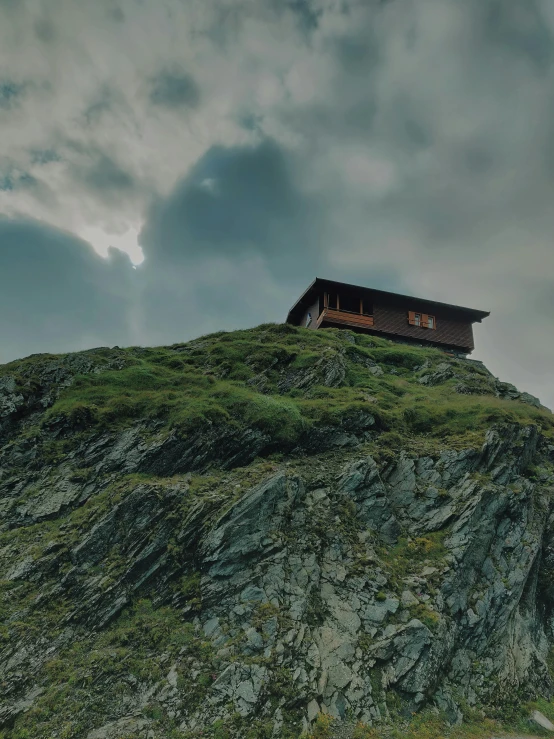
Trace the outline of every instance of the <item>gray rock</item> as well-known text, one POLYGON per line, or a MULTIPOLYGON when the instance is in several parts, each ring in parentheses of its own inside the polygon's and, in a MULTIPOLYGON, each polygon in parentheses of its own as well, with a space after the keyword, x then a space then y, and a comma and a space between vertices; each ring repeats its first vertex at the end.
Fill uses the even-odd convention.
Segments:
POLYGON ((446 363, 440 363, 432 373, 426 374, 419 378, 419 382, 424 385, 433 386, 443 383, 455 376, 454 370, 450 364, 446 363))
POLYGON ((389 613, 394 613, 398 610, 399 602, 397 599, 392 598, 388 598, 382 602, 374 602, 371 604, 366 606, 363 611, 363 617, 369 621, 375 623, 380 623, 384 621, 389 613))
POLYGON ((15 701, 16 702, 0 704, 0 727, 11 723, 21 714, 26 712, 31 709, 39 696, 44 693, 44 688, 37 686, 33 686, 26 694, 15 701))
POLYGON ((548 719, 540 712, 538 710, 534 710, 531 714, 530 719, 536 724, 547 731, 554 732, 554 724, 548 719))
POLYGON ((257 701, 268 674, 267 668, 261 665, 247 665, 239 663, 233 663, 228 666, 212 685, 212 702, 217 704, 231 701, 236 711, 242 716, 248 716, 255 710, 257 701))
POLYGON ((329 387, 339 387, 343 384, 346 373, 346 362, 343 353, 330 350, 326 350, 315 362, 311 367, 292 370, 287 371, 278 383, 278 388, 280 392, 287 392, 292 389, 309 390, 316 385, 321 385, 329 387))
POLYGON ((368 458, 347 467, 339 479, 339 492, 353 499, 358 504, 360 520, 368 527, 378 532, 381 537, 388 543, 395 543, 397 539, 400 529, 389 501, 384 483, 381 479, 376 463, 372 458, 368 458))
POLYGON ((408 607, 419 604, 419 600, 408 590, 404 590, 401 595, 401 602, 404 607, 408 607))
POLYGON ((23 395, 17 390, 17 386, 15 378, 8 375, 0 378, 0 419, 17 412, 18 409, 24 406, 25 401, 23 395))
POLYGON ((312 723, 316 719, 320 712, 320 707, 317 701, 314 699, 308 703, 307 708, 307 717, 309 722, 312 723))
POLYGON ((145 719, 129 716, 110 723, 106 724, 99 728, 92 731, 87 734, 87 739, 117 739, 123 735, 127 735, 142 731, 150 723, 145 719))
POLYGON ((271 551, 274 547, 271 543, 264 544, 271 529, 278 525, 285 512, 293 503, 301 488, 301 482, 295 478, 288 478, 283 472, 277 475, 253 489, 230 508, 218 521, 203 543, 203 558, 210 566, 209 573, 211 578, 218 578, 232 576, 244 567, 245 562, 262 553, 271 551))

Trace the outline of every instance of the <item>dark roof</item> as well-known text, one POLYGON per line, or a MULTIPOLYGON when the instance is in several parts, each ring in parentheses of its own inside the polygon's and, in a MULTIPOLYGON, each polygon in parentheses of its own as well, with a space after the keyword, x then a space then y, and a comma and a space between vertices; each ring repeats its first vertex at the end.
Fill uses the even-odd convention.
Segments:
POLYGON ((451 304, 444 303, 427 299, 380 290, 367 287, 354 285, 320 278, 316 278, 289 311, 287 318, 287 322, 291 322, 294 318, 301 318, 301 314, 306 307, 312 304, 315 299, 322 289, 326 290, 344 288, 358 290, 371 293, 375 298, 380 297, 396 298, 405 301, 415 301, 431 308, 446 308, 463 314, 471 322, 478 322, 490 315, 490 312, 483 311, 451 304))

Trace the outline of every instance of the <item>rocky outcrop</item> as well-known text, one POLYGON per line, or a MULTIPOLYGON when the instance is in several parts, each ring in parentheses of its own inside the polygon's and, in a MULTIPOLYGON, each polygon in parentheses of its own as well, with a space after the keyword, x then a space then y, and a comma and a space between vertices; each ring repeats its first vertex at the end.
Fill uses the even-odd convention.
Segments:
POLYGON ((463 363, 455 360, 451 362, 442 362, 435 366, 429 371, 430 367, 424 366, 420 369, 425 370, 418 379, 422 385, 431 386, 440 385, 452 379, 457 381, 454 387, 455 391, 461 394, 474 395, 482 395, 493 394, 497 397, 510 400, 516 400, 549 411, 540 402, 538 398, 526 392, 521 392, 512 384, 503 382, 494 377, 485 367, 475 363, 470 365, 472 372, 466 372, 463 363))
MULTIPOLYGON (((30 434, 38 403, 47 406, 59 390, 45 385, 25 396, 24 382, 2 378, 0 397, 6 443, 0 448, 1 576, 0 728, 40 737, 61 735, 87 738, 187 736, 217 725, 239 738, 252 726, 264 736, 301 735, 321 712, 375 726, 432 705, 456 723, 467 707, 493 713, 509 701, 553 694, 549 655, 554 639, 554 528, 552 447, 536 424, 499 423, 490 427, 479 445, 436 443, 413 437, 389 450, 380 441, 381 424, 372 395, 365 406, 347 408, 339 422, 313 429, 275 456, 261 456, 277 448, 270 432, 228 424, 183 434, 142 418, 124 427, 86 431, 68 427, 63 413, 30 434)), ((305 375, 287 364, 278 381, 310 397, 314 387, 336 391, 349 377, 349 347, 315 363, 305 375)), ((449 362, 415 369, 414 383, 425 386, 458 381, 449 362)), ((84 365, 69 361, 55 382, 68 383, 84 365)), ((116 351, 99 365, 104 372, 126 360, 116 351)), ((372 361, 361 353, 353 362, 374 378, 372 361)))
MULTIPOLYGON (((549 563, 550 478, 536 483, 521 474, 536 456, 538 439, 535 429, 492 428, 482 449, 443 453, 434 458, 403 455, 383 468, 369 455, 330 469, 330 482, 323 487, 284 467, 238 497, 222 514, 212 515, 208 505, 181 507, 192 494, 186 482, 174 482, 163 489, 140 483, 110 507, 72 547, 48 546, 38 558, 15 558, 5 580, 40 584, 44 588, 34 607, 49 599, 64 597, 76 606, 64 616, 64 621, 92 629, 104 628, 132 601, 133 593, 150 586, 163 601, 171 599, 171 584, 181 572, 199 571, 200 612, 193 618, 198 632, 213 645, 215 677, 201 706, 190 711, 182 695, 176 713, 184 731, 238 714, 243 717, 265 716, 277 722, 290 713, 301 713, 306 727, 317 711, 327 711, 339 718, 351 714, 369 724, 387 717, 387 696, 392 689, 411 712, 431 701, 458 717, 460 698, 470 704, 499 700, 498 693, 515 690, 551 692, 551 680, 546 663, 551 636, 551 598, 539 595, 542 559, 549 563), (93 571, 116 551, 123 565, 116 579, 93 571), (276 704, 272 701, 275 679, 284 672, 291 685, 276 704), (176 541, 177 557, 170 557, 168 543, 176 541)), ((19 658, 11 645, 4 653, 3 680, 9 683, 32 663, 35 669, 51 654, 52 646, 38 639, 19 658)), ((29 708, 46 687, 26 678, 3 709, 4 721, 29 708)))

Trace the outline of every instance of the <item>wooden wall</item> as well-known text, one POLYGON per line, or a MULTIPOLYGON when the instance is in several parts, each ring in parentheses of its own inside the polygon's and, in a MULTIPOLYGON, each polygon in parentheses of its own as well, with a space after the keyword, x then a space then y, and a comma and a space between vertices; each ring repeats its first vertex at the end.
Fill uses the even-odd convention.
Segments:
POLYGON ((320 312, 320 301, 319 296, 314 304, 307 309, 303 314, 299 325, 306 328, 306 324, 308 313, 311 313, 312 321, 308 328, 313 329, 317 329, 317 320, 319 316, 320 312))
MULTIPOLYGON (((373 302, 373 325, 370 330, 368 321, 359 316, 359 320, 351 321, 348 327, 376 334, 382 333, 423 343, 430 342, 453 349, 457 348, 469 353, 474 347, 472 324, 464 313, 453 308, 434 307, 424 302, 403 298, 399 296, 398 300, 373 294, 369 291, 364 291, 364 301, 373 302), (408 311, 424 313, 434 316, 436 323, 435 330, 408 324, 408 311)), ((312 305, 304 311, 298 325, 305 327, 308 313, 312 314, 312 322, 308 328, 317 329, 317 320, 323 308, 323 293, 314 300, 312 305)), ((330 314, 329 319, 325 318, 322 325, 346 326, 346 321, 333 320, 330 314)), ((354 316, 345 312, 345 316, 354 316)))
MULTIPOLYGON (((408 321, 408 312, 406 308, 395 306, 391 304, 386 305, 374 303, 374 330, 405 337, 418 341, 428 341, 440 343, 452 347, 462 347, 472 351, 474 347, 472 325, 469 321, 439 313, 432 313, 430 309, 425 310, 430 314, 435 316, 436 324, 436 329, 431 329, 410 325, 408 321)), ((409 309, 423 312, 416 303, 409 309)))

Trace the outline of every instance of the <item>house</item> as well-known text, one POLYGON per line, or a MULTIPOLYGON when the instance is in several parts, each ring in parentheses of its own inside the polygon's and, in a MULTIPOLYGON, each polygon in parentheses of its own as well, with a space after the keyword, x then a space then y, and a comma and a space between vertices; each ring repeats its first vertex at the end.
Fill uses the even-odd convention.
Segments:
POLYGON ((489 312, 354 285, 316 278, 288 312, 287 323, 312 329, 332 327, 343 328, 409 343, 434 346, 456 354, 465 356, 473 351, 474 345, 472 325, 489 316, 489 312))

